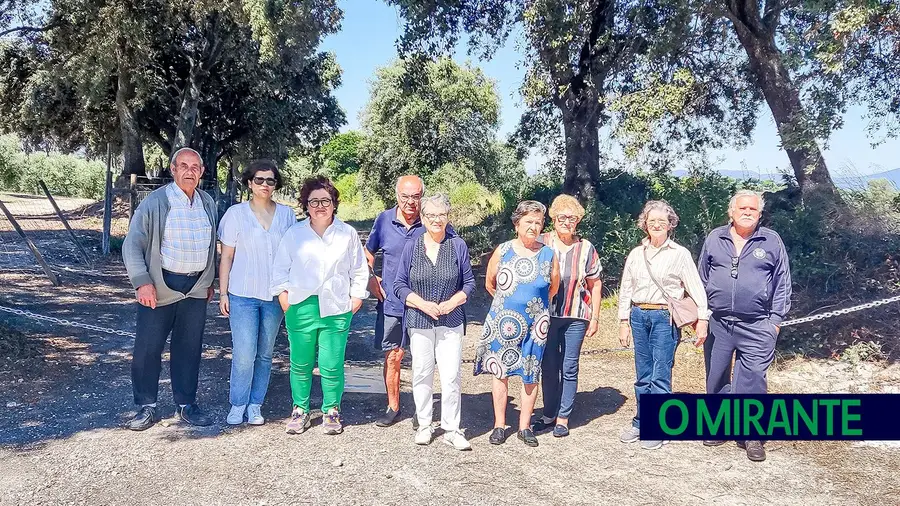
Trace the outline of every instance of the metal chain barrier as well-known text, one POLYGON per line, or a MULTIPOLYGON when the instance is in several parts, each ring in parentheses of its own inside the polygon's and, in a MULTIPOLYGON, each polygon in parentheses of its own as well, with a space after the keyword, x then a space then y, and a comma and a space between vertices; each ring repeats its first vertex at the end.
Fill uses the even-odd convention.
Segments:
POLYGON ((0 304, 0 311, 22 316, 36 320, 50 322, 59 325, 75 327, 96 332, 118 335, 128 337, 136 337, 136 333, 120 330, 107 328, 75 321, 41 315, 29 311, 6 307, 0 304))
POLYGON ((822 320, 846 314, 876 307, 895 302, 900 301, 900 295, 896 296, 842 309, 818 314, 806 317, 794 319, 782 322, 781 327, 791 326, 799 324, 822 320))
MULTIPOLYGON (((30 311, 12 308, 0 305, 0 311, 40 321, 48 322, 64 326, 69 326, 91 331, 133 338, 137 337, 135 333, 121 330, 108 328, 64 319, 37 314, 30 311)), ((874 301, 868 303, 782 322, 781 327, 791 326, 810 322, 823 320, 900 301, 900 295, 874 301)), ((583 357, 631 350, 626 347, 584 350, 580 353, 583 357)), ((367 367, 383 365, 381 360, 370 360, 366 361, 352 360, 346 360, 346 364, 352 366, 367 367)), ((231 352, 231 347, 203 345, 204 349, 227 352, 231 352)), ((289 360, 289 356, 279 352, 275 352, 275 356, 289 360)), ((474 359, 464 359, 461 363, 475 363, 474 359)))

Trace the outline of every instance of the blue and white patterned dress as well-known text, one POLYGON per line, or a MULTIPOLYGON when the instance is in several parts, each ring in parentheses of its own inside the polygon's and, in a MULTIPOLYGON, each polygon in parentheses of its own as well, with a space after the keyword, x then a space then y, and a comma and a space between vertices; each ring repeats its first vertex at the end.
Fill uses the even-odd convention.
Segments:
POLYGON ((526 257, 516 254, 512 241, 500 245, 501 260, 498 269, 495 295, 483 328, 482 336, 476 347, 475 375, 487 373, 501 379, 511 376, 520 376, 525 384, 539 383, 541 375, 541 362, 546 344, 550 321, 549 310, 549 293, 554 252, 550 247, 542 247, 534 256, 526 257))

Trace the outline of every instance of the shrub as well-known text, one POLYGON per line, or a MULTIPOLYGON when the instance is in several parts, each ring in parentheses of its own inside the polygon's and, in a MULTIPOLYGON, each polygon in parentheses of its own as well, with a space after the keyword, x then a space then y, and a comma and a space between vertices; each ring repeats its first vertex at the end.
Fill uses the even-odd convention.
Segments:
POLYGON ((96 199, 102 199, 105 185, 105 164, 98 161, 90 161, 77 156, 57 153, 37 153, 27 154, 21 151, 20 143, 14 135, 0 136, 0 190, 14 192, 35 193, 40 192, 38 181, 43 180, 51 193, 55 195, 96 199))

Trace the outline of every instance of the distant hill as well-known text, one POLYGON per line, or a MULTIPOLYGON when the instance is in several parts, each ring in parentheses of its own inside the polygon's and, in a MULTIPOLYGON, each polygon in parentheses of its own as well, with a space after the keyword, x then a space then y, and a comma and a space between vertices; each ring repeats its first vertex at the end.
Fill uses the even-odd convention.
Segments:
MULTIPOLYGON (((839 188, 850 189, 862 189, 867 185, 868 181, 879 179, 885 179, 892 183, 896 188, 900 189, 900 168, 888 171, 880 172, 876 174, 851 176, 832 172, 834 181, 839 188)), ((725 176, 740 180, 751 178, 762 181, 769 180, 779 182, 783 181, 781 174, 773 174, 759 173, 751 171, 731 170, 719 170, 718 172, 725 176)), ((687 176, 688 172, 683 170, 674 171, 674 175, 681 177, 687 176)))

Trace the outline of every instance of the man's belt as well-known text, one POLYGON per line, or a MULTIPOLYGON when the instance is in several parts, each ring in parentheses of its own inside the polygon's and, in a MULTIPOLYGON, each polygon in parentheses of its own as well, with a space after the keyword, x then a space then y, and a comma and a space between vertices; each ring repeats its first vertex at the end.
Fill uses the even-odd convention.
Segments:
POLYGON ((634 306, 644 310, 667 310, 669 309, 667 304, 663 304, 641 303, 633 303, 634 306))
POLYGON ((166 273, 173 275, 183 276, 188 277, 196 277, 200 276, 203 272, 204 271, 198 271, 186 273, 182 273, 178 272, 170 271, 166 269, 162 269, 163 272, 166 273))

